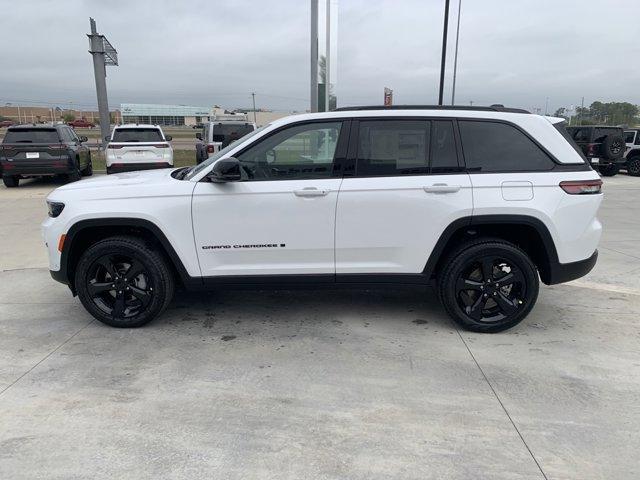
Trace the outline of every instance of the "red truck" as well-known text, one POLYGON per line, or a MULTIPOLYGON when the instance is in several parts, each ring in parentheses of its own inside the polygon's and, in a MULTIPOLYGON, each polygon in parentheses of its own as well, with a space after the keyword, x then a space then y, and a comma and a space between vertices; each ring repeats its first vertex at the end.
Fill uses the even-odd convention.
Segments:
POLYGON ((67 125, 72 127, 73 128, 93 128, 97 125, 84 119, 77 119, 79 120, 74 120, 67 123, 67 125))

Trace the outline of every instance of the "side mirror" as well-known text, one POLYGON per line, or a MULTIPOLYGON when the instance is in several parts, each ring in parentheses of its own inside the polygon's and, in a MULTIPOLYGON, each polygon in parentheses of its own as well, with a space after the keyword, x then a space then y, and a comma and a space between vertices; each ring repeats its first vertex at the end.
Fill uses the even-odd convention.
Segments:
POLYGON ((104 139, 105 141, 109 142, 111 138, 109 135, 107 136, 105 136, 104 139))
POLYGON ((165 140, 168 142, 172 141, 172 136, 170 135, 165 135, 165 140))
POLYGON ((240 162, 234 157, 229 157, 217 161, 214 165, 212 170, 207 176, 211 182, 222 183, 241 180, 241 171, 240 162))
POLYGON ((197 132, 195 135, 195 136, 197 139, 202 141, 202 134, 201 132, 197 132))
POLYGON ((82 142, 86 142, 88 141, 88 137, 86 136, 81 136, 79 137, 80 139, 81 144, 82 142))

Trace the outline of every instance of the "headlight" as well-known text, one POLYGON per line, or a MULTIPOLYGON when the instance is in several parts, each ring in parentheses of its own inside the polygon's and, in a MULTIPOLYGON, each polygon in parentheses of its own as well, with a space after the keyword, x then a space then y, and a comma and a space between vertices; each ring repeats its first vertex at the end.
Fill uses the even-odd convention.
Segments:
POLYGON ((54 218, 59 216, 62 212, 66 204, 59 202, 47 201, 48 209, 48 214, 49 216, 54 218))

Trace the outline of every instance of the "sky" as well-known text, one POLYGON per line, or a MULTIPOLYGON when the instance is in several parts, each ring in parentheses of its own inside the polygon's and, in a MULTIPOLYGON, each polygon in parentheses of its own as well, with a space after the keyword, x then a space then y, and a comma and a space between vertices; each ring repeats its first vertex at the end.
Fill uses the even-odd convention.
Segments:
MULTIPOLYGON (((251 92, 256 92, 256 107, 283 111, 304 110, 309 107, 310 0, 62 0, 0 0, 0 36, 2 47, 0 74, 0 103, 57 105, 88 108, 96 104, 92 62, 88 50, 89 16, 95 18, 99 32, 105 34, 118 51, 120 65, 106 70, 110 108, 117 108, 120 103, 155 103, 244 108, 251 106, 251 92)), ((637 39, 640 0, 462 0, 456 95, 456 104, 484 105, 495 103, 524 108, 554 111, 559 107, 599 101, 628 101, 640 105, 640 43, 637 39)), ((383 103, 383 87, 393 88, 395 104, 437 104, 444 5, 444 0, 333 0, 338 8, 337 57, 332 61, 338 78, 335 88, 339 106, 383 103)), ((452 0, 444 102, 450 103, 458 0, 452 0)))

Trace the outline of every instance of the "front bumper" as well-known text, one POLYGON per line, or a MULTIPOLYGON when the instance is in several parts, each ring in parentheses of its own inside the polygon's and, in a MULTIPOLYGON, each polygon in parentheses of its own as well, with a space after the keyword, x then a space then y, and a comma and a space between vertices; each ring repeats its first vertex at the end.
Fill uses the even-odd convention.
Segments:
POLYGON ((550 285, 564 283, 584 276, 590 272, 596 264, 598 256, 598 250, 596 250, 589 258, 575 262, 567 263, 556 263, 551 265, 550 268, 548 281, 544 283, 550 285))

